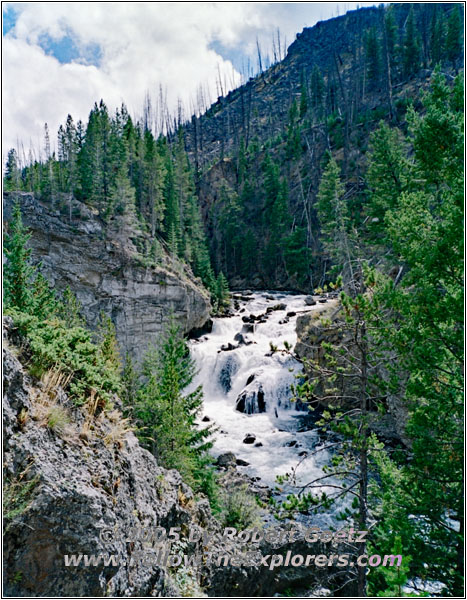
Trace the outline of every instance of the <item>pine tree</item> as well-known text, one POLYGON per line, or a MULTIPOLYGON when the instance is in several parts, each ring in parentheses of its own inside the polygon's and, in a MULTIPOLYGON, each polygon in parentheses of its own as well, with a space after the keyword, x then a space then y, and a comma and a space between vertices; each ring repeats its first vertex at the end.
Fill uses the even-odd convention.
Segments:
MULTIPOLYGON (((458 82, 450 90, 438 68, 433 75, 431 91, 424 99, 424 114, 409 112, 411 155, 413 162, 410 188, 402 191, 386 214, 387 238, 395 256, 404 266, 405 273, 398 286, 390 285, 380 301, 392 310, 386 324, 386 338, 396 352, 396 358, 388 367, 396 390, 403 396, 409 411, 409 418, 406 431, 412 442, 410 455, 396 462, 386 461, 383 465, 383 483, 392 492, 385 494, 379 534, 384 543, 394 544, 394 534, 402 530, 403 553, 412 556, 411 573, 446 584, 446 595, 462 595, 463 581, 462 549, 463 545, 463 510, 462 501, 463 455, 462 415, 463 407, 463 281, 463 232, 462 221, 463 199, 463 103, 458 100, 458 82)), ((386 164, 381 164, 380 169, 386 171, 386 164)))
POLYGON ((377 87, 379 83, 381 74, 381 51, 375 28, 371 27, 368 31, 366 37, 366 53, 367 73, 368 85, 370 89, 377 87))
POLYGON ((216 296, 218 309, 222 312, 227 306, 228 308, 230 298, 228 284, 227 280, 221 270, 218 275, 216 282, 216 296))
POLYGON ((411 5, 407 19, 404 42, 403 53, 403 60, 404 72, 406 76, 413 76, 418 70, 420 66, 420 46, 416 28, 414 10, 412 5, 411 5))
POLYGON ((122 374, 122 391, 121 395, 125 410, 127 412, 131 414, 137 397, 138 387, 138 374, 130 354, 127 352, 125 356, 124 364, 122 374))
POLYGON ((448 60, 455 66, 458 58, 461 54, 462 46, 461 38, 462 32, 462 25, 459 10, 455 4, 448 19, 447 27, 446 44, 446 52, 448 60))
POLYGON ((21 176, 20 171, 18 165, 18 160, 16 150, 12 148, 9 150, 7 160, 5 171, 4 182, 4 191, 17 191, 21 189, 20 180, 21 182, 21 176))
POLYGON ((338 269, 344 276, 346 285, 353 280, 351 246, 349 239, 349 221, 348 208, 344 196, 345 189, 340 179, 340 169, 335 160, 331 157, 322 176, 318 192, 318 201, 316 206, 321 229, 324 247, 338 269))
POLYGON ((16 201, 13 208, 12 216, 4 242, 4 249, 6 258, 6 262, 4 266, 4 302, 7 307, 14 307, 22 311, 27 312, 31 307, 33 302, 31 285, 35 274, 35 270, 30 263, 31 250, 27 246, 30 235, 23 224, 20 203, 16 201))
POLYGON ((201 429, 196 428, 196 419, 202 404, 202 388, 198 387, 192 392, 185 391, 193 380, 195 373, 195 366, 179 328, 171 317, 159 347, 150 349, 145 356, 143 372, 146 379, 138 394, 133 413, 140 427, 139 432, 140 439, 155 455, 165 467, 178 469, 188 483, 196 483, 194 474, 200 461, 210 444, 207 440, 211 433, 209 428, 201 429))
POLYGON ((48 319, 57 314, 59 310, 59 305, 56 296, 49 283, 41 273, 38 273, 35 277, 33 284, 32 299, 30 311, 35 316, 42 320, 48 319))
POLYGON ((115 327, 110 317, 103 312, 101 312, 100 319, 97 331, 97 335, 99 346, 99 352, 110 370, 116 373, 120 373, 121 369, 121 359, 118 346, 115 327))
POLYGON ((386 224, 384 220, 387 210, 394 208, 397 204, 400 194, 410 187, 410 166, 406 156, 406 149, 401 135, 398 129, 391 129, 387 124, 381 123, 380 127, 371 135, 370 140, 369 164, 367 174, 371 197, 370 208, 370 215, 372 219, 368 226, 369 230, 376 238, 380 237, 384 243, 386 233, 386 224))
POLYGON ((82 307, 80 303, 69 287, 67 286, 61 296, 58 309, 60 318, 64 321, 66 325, 70 328, 78 327, 85 328, 85 321, 82 315, 82 307))
POLYGON ((320 116, 324 98, 325 88, 324 80, 321 72, 318 66, 314 65, 312 70, 310 86, 311 90, 311 98, 312 106, 317 116, 320 116))
POLYGON ((431 61, 433 66, 441 62, 444 52, 444 22, 442 16, 439 15, 435 4, 435 9, 433 12, 430 30, 430 39, 431 61))

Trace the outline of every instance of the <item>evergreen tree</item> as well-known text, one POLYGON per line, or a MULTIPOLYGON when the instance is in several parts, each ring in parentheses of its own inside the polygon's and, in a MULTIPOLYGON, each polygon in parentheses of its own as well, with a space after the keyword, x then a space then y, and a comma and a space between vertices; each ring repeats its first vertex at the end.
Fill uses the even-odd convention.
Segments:
POLYGON ((103 312, 101 312, 100 319, 97 331, 97 335, 99 346, 99 352, 108 368, 110 370, 120 374, 121 368, 121 360, 116 335, 115 327, 110 317, 103 312))
POLYGON ((396 390, 403 394, 409 411, 409 419, 406 431, 413 443, 408 458, 393 462, 380 457, 383 487, 392 491, 382 496, 381 525, 377 531, 382 544, 394 545, 396 532, 403 531, 402 541, 404 553, 411 556, 411 573, 417 576, 445 583, 448 595, 461 595, 463 586, 462 548, 463 544, 463 508, 462 504, 463 456, 462 423, 463 399, 463 289, 462 274, 463 238, 462 221, 463 199, 463 104, 457 98, 457 84, 450 90, 438 68, 433 76, 431 93, 424 98, 424 115, 409 112, 411 153, 414 158, 411 189, 403 189, 386 216, 388 242, 392 245, 395 256, 405 267, 405 274, 398 286, 389 286, 381 301, 393 311, 386 323, 386 338, 398 355, 389 367, 396 390), (400 373, 407 373, 407 380, 400 373))
POLYGON ((18 165, 18 160, 16 150, 12 148, 9 150, 7 160, 4 179, 4 191, 17 191, 21 189, 20 183, 21 179, 20 171, 18 165))
POLYGON ((344 196, 345 189, 340 179, 340 169, 335 160, 331 157, 322 176, 318 192, 318 201, 316 207, 321 228, 322 238, 324 238, 323 245, 329 255, 333 260, 338 270, 343 272, 346 285, 354 279, 352 271, 352 253, 349 238, 349 221, 348 208, 344 196))
POLYGON ((81 328, 85 328, 85 321, 82 315, 82 307, 75 295, 67 285, 67 287, 62 294, 58 308, 60 317, 69 328, 79 327, 81 328))
POLYGON ((384 24, 385 28, 386 38, 387 50, 389 57, 391 67, 394 62, 396 52, 397 38, 397 25, 395 20, 394 15, 393 7, 390 5, 386 11, 384 24))
POLYGON ((384 242, 386 238, 386 224, 384 220, 387 211, 395 207, 402 192, 409 189, 411 177, 410 166, 406 156, 407 151, 400 133, 398 129, 391 129, 387 124, 381 123, 379 128, 370 136, 369 164, 367 173, 367 177, 371 193, 370 212, 372 220, 368 226, 369 231, 384 242))
POLYGON ((195 376, 195 366, 179 328, 172 318, 157 349, 151 348, 145 356, 143 372, 146 379, 138 394, 135 405, 134 414, 140 427, 139 436, 141 440, 155 455, 165 467, 178 469, 188 483, 197 483, 194 476, 200 461, 211 444, 207 438, 211 435, 210 428, 200 429, 196 428, 196 419, 202 404, 202 388, 198 387, 190 392, 186 391, 195 376))
POLYGON ((430 42, 431 58, 433 66, 441 62, 444 52, 444 22, 442 16, 439 15, 435 4, 435 9, 433 12, 430 29, 430 42))
POLYGON ((323 104, 325 90, 325 86, 323 77, 319 67, 315 64, 312 69, 310 86, 311 92, 311 103, 317 117, 320 117, 323 104))
POLYGON ((418 70, 420 66, 420 46, 416 28, 414 10, 412 5, 411 5, 407 19, 404 42, 403 53, 403 58, 404 74, 409 77, 414 75, 418 70))
POLYGON ((124 364, 122 374, 122 394, 121 392, 122 399, 126 412, 132 413, 138 390, 138 374, 130 354, 127 352, 125 356, 124 364))
POLYGON ((366 53, 367 73, 368 85, 370 89, 377 87, 380 80, 381 72, 381 50, 375 27, 371 27, 368 31, 366 37, 366 53))
POLYGON ((41 273, 38 273, 35 277, 33 284, 32 297, 30 312, 41 320, 48 319, 57 314, 59 310, 59 303, 54 292, 50 287, 49 283, 41 273))
POLYGON ((456 4, 451 11, 447 24, 446 47, 446 52, 448 60, 455 66, 457 60, 461 54, 462 46, 461 36, 462 34, 462 24, 459 11, 456 4))
POLYGON ((6 260, 3 271, 4 275, 4 302, 7 307, 14 307, 22 311, 27 312, 31 307, 33 302, 31 286, 35 275, 35 270, 30 263, 31 250, 27 246, 30 235, 23 224, 20 203, 16 201, 13 208, 12 218, 9 224, 8 232, 5 236, 4 243, 4 248, 6 260))

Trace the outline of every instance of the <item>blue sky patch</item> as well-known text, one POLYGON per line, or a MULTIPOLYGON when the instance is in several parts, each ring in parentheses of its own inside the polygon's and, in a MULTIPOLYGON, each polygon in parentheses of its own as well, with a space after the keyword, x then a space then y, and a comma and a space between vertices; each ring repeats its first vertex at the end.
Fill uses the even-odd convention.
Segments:
POLYGON ((85 46, 78 46, 70 34, 58 40, 51 38, 49 35, 45 34, 39 38, 38 44, 44 50, 46 54, 53 56, 62 64, 73 62, 78 62, 83 64, 99 66, 102 58, 102 52, 99 44, 89 44, 85 46))
POLYGON ((17 20, 17 12, 13 6, 7 5, 3 11, 3 36, 5 36, 10 30, 14 28, 17 20))

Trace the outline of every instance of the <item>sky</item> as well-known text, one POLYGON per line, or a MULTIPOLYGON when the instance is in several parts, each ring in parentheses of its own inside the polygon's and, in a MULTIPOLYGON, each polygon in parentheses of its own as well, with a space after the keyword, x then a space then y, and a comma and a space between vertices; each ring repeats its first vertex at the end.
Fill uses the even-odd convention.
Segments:
POLYGON ((290 45, 303 28, 362 6, 377 5, 372 2, 301 2, 297 3, 241 2, 12 2, 3 4, 3 158, 12 146, 27 157, 31 147, 37 159, 44 148, 44 124, 48 122, 53 150, 59 125, 65 121, 68 114, 85 122, 94 103, 102 98, 112 112, 124 102, 132 116, 141 116, 146 94, 151 97, 153 106, 157 107, 161 88, 164 101, 172 112, 181 103, 186 117, 191 115, 202 97, 208 105, 216 100, 221 90, 225 92, 237 86, 257 69, 257 38, 264 55, 272 52, 272 38, 280 38, 281 49, 290 45))

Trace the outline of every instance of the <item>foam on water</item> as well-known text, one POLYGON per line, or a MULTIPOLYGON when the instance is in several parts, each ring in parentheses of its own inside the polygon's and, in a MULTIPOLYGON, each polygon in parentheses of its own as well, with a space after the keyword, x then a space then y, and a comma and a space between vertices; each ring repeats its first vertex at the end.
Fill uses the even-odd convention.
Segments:
POLYGON ((289 472, 302 460, 297 472, 302 484, 312 480, 323 474, 322 467, 330 458, 326 451, 311 454, 320 443, 316 430, 298 431, 305 413, 296 409, 294 404, 290 402, 291 394, 290 386, 301 371, 301 364, 291 357, 280 353, 270 354, 270 343, 282 348, 285 340, 293 348, 296 342, 296 316, 290 316, 287 323, 279 323, 285 319, 287 312, 300 312, 314 310, 305 304, 305 296, 280 293, 265 293, 248 294, 251 300, 240 302, 240 310, 232 317, 214 319, 212 332, 191 343, 191 352, 199 370, 194 385, 203 385, 204 395, 204 413, 219 427, 212 452, 215 457, 225 452, 233 452, 237 458, 248 462, 249 466, 241 468, 251 476, 260 478, 263 483, 272 487, 276 481, 276 476, 289 472), (235 335, 243 331, 242 316, 259 315, 279 303, 285 304, 287 309, 273 311, 268 316, 266 323, 256 324, 255 333, 242 333, 251 343, 229 351, 220 351, 221 346, 230 343, 237 345, 235 335), (257 390, 260 385, 264 393, 265 413, 244 414, 236 410, 237 399, 243 390, 257 390), (255 443, 246 445, 243 441, 247 433, 256 436, 255 443), (310 456, 303 459, 302 452, 307 452, 310 456), (248 379, 254 378, 247 387, 248 379))

